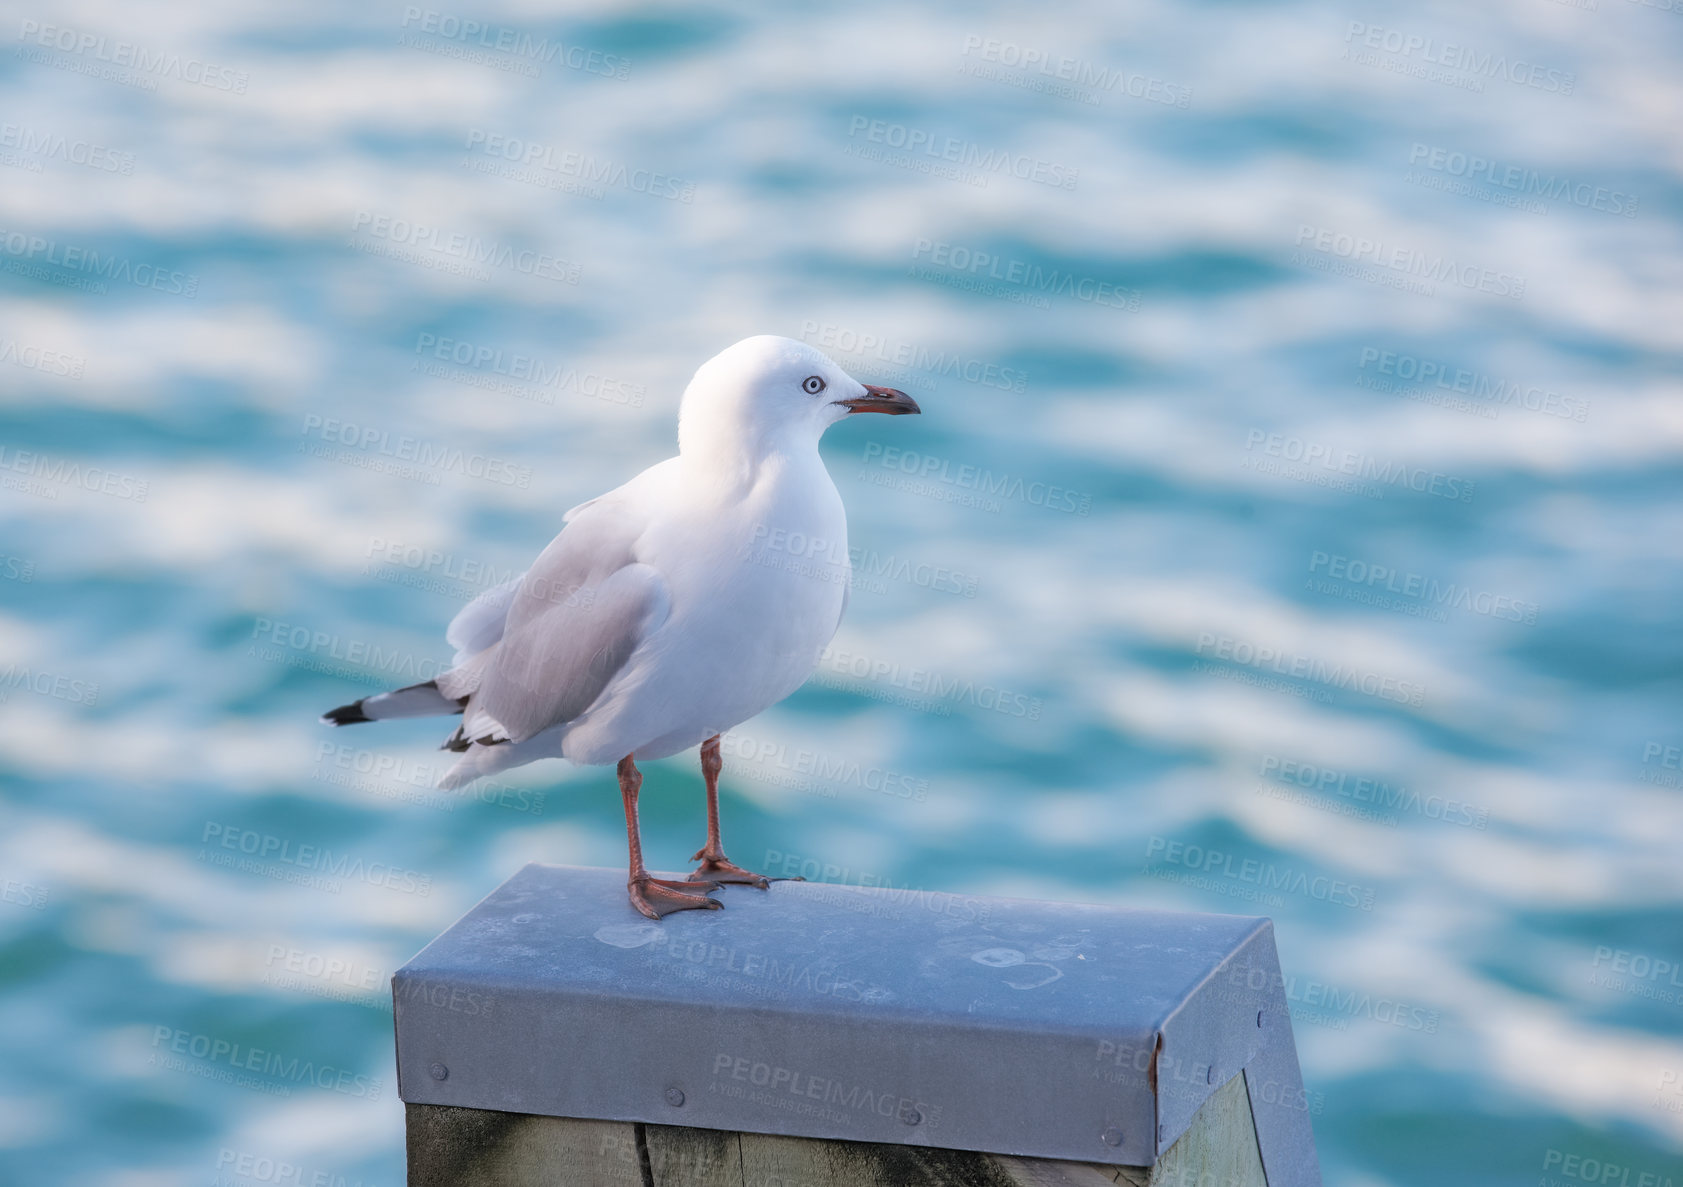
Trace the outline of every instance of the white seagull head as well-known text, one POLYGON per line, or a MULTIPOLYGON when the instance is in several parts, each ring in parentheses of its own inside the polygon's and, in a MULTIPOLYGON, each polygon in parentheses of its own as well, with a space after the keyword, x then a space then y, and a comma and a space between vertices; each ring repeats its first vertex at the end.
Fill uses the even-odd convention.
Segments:
POLYGON ((921 408, 903 391, 859 383, 821 352, 801 341, 773 335, 759 335, 739 341, 700 366, 684 393, 679 416, 679 450, 686 455, 702 451, 762 456, 775 450, 816 449, 819 438, 832 423, 856 413, 918 414, 921 408))

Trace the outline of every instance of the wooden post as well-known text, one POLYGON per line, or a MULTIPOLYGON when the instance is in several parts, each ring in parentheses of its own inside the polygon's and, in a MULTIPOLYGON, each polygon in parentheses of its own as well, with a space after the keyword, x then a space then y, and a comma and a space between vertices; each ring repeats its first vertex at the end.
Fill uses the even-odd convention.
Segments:
POLYGON ((644 921, 625 904, 621 872, 528 865, 394 976, 400 1094, 406 1103, 410 1187, 562 1187, 622 1183, 634 1187, 1102 1187, 1319 1187, 1319 1173, 1269 921, 792 883, 724 891, 725 910, 644 921))

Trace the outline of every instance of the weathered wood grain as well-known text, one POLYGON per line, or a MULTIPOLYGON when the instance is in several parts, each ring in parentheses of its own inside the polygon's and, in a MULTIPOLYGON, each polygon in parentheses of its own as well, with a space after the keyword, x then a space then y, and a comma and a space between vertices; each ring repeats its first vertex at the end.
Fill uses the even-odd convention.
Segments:
POLYGON ((621 1184, 639 1187, 645 1182, 633 1123, 535 1116, 467 1108, 407 1104, 408 1180, 410 1187, 496 1187, 531 1184, 546 1187, 586 1187, 621 1184))
POLYGON ((649 1160, 651 1180, 653 1184, 684 1184, 696 1187, 740 1187, 743 1181, 741 1135, 731 1132, 649 1124, 642 1127, 649 1160))

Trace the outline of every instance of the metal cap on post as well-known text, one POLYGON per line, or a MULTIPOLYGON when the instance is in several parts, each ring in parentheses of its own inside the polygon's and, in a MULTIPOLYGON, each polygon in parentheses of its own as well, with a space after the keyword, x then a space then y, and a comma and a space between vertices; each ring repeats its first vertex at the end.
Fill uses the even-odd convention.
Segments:
POLYGON ((1320 1178, 1270 920, 793 882, 724 891, 725 910, 642 920, 626 904, 623 871, 536 865, 526 866, 397 972, 393 979, 400 1097, 411 1105, 877 1144, 1150 1168, 1183 1136, 1218 1089, 1242 1083, 1267 1187, 1313 1187, 1320 1178))

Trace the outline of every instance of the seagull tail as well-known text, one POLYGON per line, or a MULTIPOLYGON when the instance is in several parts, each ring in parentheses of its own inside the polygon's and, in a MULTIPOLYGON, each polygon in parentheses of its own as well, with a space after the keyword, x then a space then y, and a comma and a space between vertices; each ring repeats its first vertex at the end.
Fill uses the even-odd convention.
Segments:
POLYGON ((387 719, 455 714, 461 713, 468 698, 452 699, 439 690, 437 680, 422 683, 368 697, 333 709, 321 716, 321 722, 337 726, 387 719))

